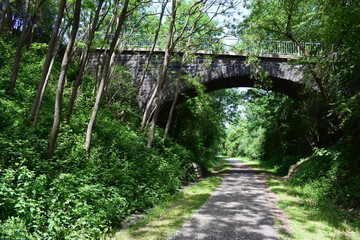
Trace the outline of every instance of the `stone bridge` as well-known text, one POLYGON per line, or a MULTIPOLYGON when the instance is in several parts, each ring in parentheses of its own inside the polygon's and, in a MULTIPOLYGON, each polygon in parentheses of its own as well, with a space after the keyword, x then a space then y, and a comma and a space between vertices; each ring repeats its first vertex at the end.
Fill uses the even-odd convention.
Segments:
MULTIPOLYGON (((206 91, 212 91, 220 89, 238 87, 253 87, 256 82, 251 76, 251 68, 246 62, 247 55, 236 54, 229 52, 215 55, 202 52, 198 52, 192 62, 184 65, 182 69, 180 63, 173 60, 169 67, 166 85, 166 93, 163 100, 165 107, 174 98, 175 92, 175 84, 180 75, 183 76, 197 77, 202 84, 206 87, 206 91)), ((288 64, 288 60, 295 57, 292 55, 270 54, 259 54, 261 68, 269 72, 269 79, 271 79, 271 86, 268 90, 282 93, 294 98, 300 98, 299 91, 302 85, 300 82, 303 76, 300 66, 292 66, 288 64)), ((147 49, 138 49, 136 50, 124 50, 116 54, 115 59, 115 63, 125 67, 132 73, 134 85, 139 85, 139 81, 143 73, 149 52, 147 49)), ((149 68, 145 76, 144 82, 140 88, 140 108, 144 107, 149 96, 156 83, 164 55, 163 50, 157 50, 152 57, 149 68)), ((193 87, 181 80, 179 87, 180 93, 178 103, 196 95, 193 87)), ((102 64, 98 62, 96 55, 103 53, 99 50, 98 54, 94 54, 90 60, 91 65, 102 64)), ((178 51, 175 55, 178 55, 181 60, 182 53, 178 51)))

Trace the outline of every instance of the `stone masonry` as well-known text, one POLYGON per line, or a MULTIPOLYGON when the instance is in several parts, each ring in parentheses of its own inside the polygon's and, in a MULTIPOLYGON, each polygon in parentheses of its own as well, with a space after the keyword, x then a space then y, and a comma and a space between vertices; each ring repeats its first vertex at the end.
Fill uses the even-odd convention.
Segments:
MULTIPOLYGON (((175 91, 175 80, 182 76, 197 77, 201 83, 205 85, 207 91, 212 91, 225 88, 240 87, 253 87, 256 82, 251 76, 250 66, 245 63, 246 56, 230 53, 217 55, 213 55, 204 53, 198 53, 196 58, 192 62, 187 64, 181 69, 181 73, 179 73, 181 66, 179 62, 172 61, 169 68, 166 85, 166 93, 163 100, 165 107, 173 99, 175 91)), ((303 76, 300 66, 291 66, 288 62, 289 56, 273 55, 264 55, 260 56, 260 62, 262 69, 268 71, 271 82, 270 90, 282 93, 295 98, 299 98, 298 91, 302 84, 300 82, 303 76)), ((132 73, 133 77, 132 81, 135 85, 139 85, 140 78, 142 76, 149 52, 145 50, 127 50, 115 54, 115 63, 126 67, 132 73)), ((150 93, 155 85, 161 66, 163 59, 164 51, 157 51, 153 56, 142 86, 141 85, 140 108, 144 107, 150 93)), ((182 79, 179 89, 180 93, 179 102, 196 95, 194 89, 182 79)), ((89 67, 93 68, 102 62, 102 57, 98 58, 99 54, 102 55, 102 51, 96 51, 90 58, 89 67)), ((181 53, 177 53, 178 56, 181 60, 181 53)))

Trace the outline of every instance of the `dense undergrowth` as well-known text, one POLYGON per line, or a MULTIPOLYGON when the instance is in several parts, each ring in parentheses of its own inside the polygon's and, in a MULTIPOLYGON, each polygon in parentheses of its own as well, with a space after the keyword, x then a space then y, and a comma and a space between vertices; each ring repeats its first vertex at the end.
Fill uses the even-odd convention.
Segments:
POLYGON ((172 196, 166 201, 165 201, 146 212, 146 214, 140 217, 139 220, 134 222, 127 227, 116 233, 114 239, 132 240, 153 239, 165 239, 175 233, 206 201, 222 182, 220 175, 226 172, 230 169, 231 165, 230 163, 222 158, 217 158, 215 167, 210 170, 217 174, 209 177, 204 180, 188 186, 182 191, 172 196))
MULTIPOLYGON (((83 147, 86 128, 93 103, 93 77, 89 75, 84 77, 74 114, 70 124, 61 127, 54 159, 45 160, 44 155, 51 127, 56 79, 59 69, 59 61, 56 62, 44 99, 38 124, 33 127, 27 120, 43 64, 46 45, 34 43, 23 54, 23 58, 14 96, 9 97, 6 93, 15 47, 10 39, 0 39, 0 46, 0 87, 0 235, 0 239, 82 239, 97 238, 100 234, 111 228, 118 228, 125 217, 132 213, 146 209, 177 191, 183 183, 194 180, 192 161, 204 161, 205 156, 194 155, 196 149, 191 151, 168 138, 166 147, 161 144, 160 131, 155 141, 154 148, 148 149, 145 145, 148 136, 139 130, 140 117, 136 109, 136 99, 127 96, 132 92, 130 83, 125 90, 126 84, 110 84, 107 92, 111 95, 111 86, 124 93, 111 98, 105 97, 94 130, 92 147, 90 153, 86 154, 83 147)), ((64 94, 64 106, 66 106, 72 85, 72 76, 77 67, 74 63, 69 72, 64 94)), ((119 70, 116 81, 128 81, 129 74, 124 70, 119 70)), ((202 151, 207 152, 203 146, 202 151)))

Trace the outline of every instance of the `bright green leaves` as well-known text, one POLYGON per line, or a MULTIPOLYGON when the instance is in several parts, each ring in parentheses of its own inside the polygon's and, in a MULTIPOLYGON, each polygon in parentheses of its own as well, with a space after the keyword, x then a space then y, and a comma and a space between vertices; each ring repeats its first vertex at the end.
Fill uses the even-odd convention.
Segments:
POLYGON ((261 90, 252 89, 244 93, 242 97, 246 115, 236 125, 236 123, 229 129, 228 136, 225 142, 226 152, 232 156, 242 156, 265 161, 270 162, 277 166, 278 170, 281 174, 286 174, 288 168, 299 157, 311 153, 311 145, 313 142, 312 136, 318 133, 314 129, 316 122, 310 117, 312 113, 308 110, 302 109, 302 105, 298 102, 280 94, 272 93, 261 90))

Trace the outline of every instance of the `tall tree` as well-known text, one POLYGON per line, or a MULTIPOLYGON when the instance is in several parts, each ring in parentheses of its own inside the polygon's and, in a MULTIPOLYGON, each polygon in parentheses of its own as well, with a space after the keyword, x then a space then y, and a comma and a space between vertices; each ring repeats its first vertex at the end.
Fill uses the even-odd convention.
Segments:
POLYGON ((128 12, 129 0, 125 0, 122 9, 121 13, 119 17, 117 27, 114 35, 110 44, 109 50, 106 53, 105 59, 103 64, 103 68, 97 93, 96 98, 91 116, 87 127, 85 143, 85 147, 86 152, 90 152, 91 143, 93 128, 100 105, 100 103, 106 83, 108 82, 109 72, 110 74, 111 63, 115 49, 119 42, 119 39, 123 25, 126 19, 128 12))
POLYGON ((73 110, 78 89, 81 83, 82 76, 83 76, 88 59, 92 44, 95 34, 95 32, 98 26, 98 22, 100 14, 101 9, 104 2, 104 0, 98 0, 98 4, 93 21, 91 27, 89 35, 87 39, 87 43, 82 56, 79 70, 76 78, 74 82, 72 92, 68 106, 67 110, 66 121, 69 124, 73 110))
POLYGON ((172 52, 174 49, 174 45, 172 44, 174 32, 173 31, 175 23, 175 20, 177 12, 177 2, 176 0, 172 0, 172 5, 170 25, 167 38, 167 43, 165 49, 164 59, 161 68, 155 91, 155 95, 157 96, 155 108, 155 111, 153 115, 151 124, 150 133, 147 145, 148 148, 151 148, 155 137, 155 131, 158 118, 161 109, 161 105, 163 92, 163 87, 165 83, 167 73, 168 69, 168 66, 172 52))
POLYGON ((31 44, 32 35, 36 17, 36 13, 46 0, 35 1, 33 0, 25 0, 25 3, 23 7, 24 14, 21 20, 22 25, 21 30, 20 38, 18 42, 13 64, 12 73, 8 90, 8 95, 13 95, 14 90, 16 83, 19 71, 23 48, 27 44, 25 43, 31 44))
POLYGON ((53 124, 50 136, 46 155, 47 159, 51 159, 53 157, 60 125, 61 116, 62 104, 63 93, 66 75, 68 67, 70 60, 71 53, 73 49, 74 44, 79 26, 81 7, 81 0, 76 0, 74 12, 73 17, 73 23, 71 33, 62 61, 60 73, 58 83, 55 101, 54 116, 53 124))
MULTIPOLYGON (((155 89, 152 96, 148 102, 146 108, 147 111, 150 106, 154 106, 153 114, 151 116, 147 116, 148 112, 144 112, 142 123, 146 123, 145 118, 151 119, 151 124, 149 138, 147 146, 150 148, 154 140, 155 131, 157 122, 162 106, 162 101, 165 83, 167 76, 168 66, 173 52, 176 47, 183 48, 178 45, 185 42, 185 46, 189 48, 191 46, 188 42, 194 34, 198 33, 200 29, 211 26, 211 22, 218 12, 219 9, 222 4, 216 1, 195 1, 183 12, 177 14, 178 10, 182 7, 184 3, 180 3, 173 2, 172 7, 167 36, 167 43, 165 49, 165 54, 164 58, 157 81, 155 89), (216 4, 218 4, 217 8, 213 17, 212 18, 208 18, 199 25, 199 20, 206 15, 206 12, 216 4)), ((196 45, 195 43, 192 47, 196 45)))
MULTIPOLYGON (((159 18, 157 27, 155 33, 153 43, 149 54, 146 62, 144 71, 140 79, 138 89, 138 94, 140 98, 140 91, 142 86, 149 67, 152 56, 157 43, 159 33, 161 28, 162 22, 163 17, 166 9, 167 4, 170 0, 167 0, 163 1, 159 18)), ((148 115, 151 105, 147 104, 143 114, 143 118, 142 120, 141 127, 144 128, 145 126, 148 115)), ((155 91, 153 91, 149 100, 147 101, 152 102, 155 97, 155 91)))
POLYGON ((57 16, 57 19, 53 28, 50 40, 48 44, 48 48, 44 64, 39 82, 37 92, 29 116, 29 122, 30 120, 34 126, 37 122, 42 101, 46 86, 47 86, 47 80, 49 76, 52 64, 56 51, 55 51, 57 43, 58 35, 61 24, 63 17, 66 5, 66 0, 61 0, 60 3, 57 16))
MULTIPOLYGON (((191 61, 192 56, 192 52, 196 52, 198 48, 202 51, 201 46, 198 45, 199 39, 192 41, 194 37, 197 38, 205 38, 210 39, 212 35, 218 34, 218 32, 215 26, 217 24, 212 21, 215 16, 219 14, 219 10, 220 4, 218 5, 218 9, 213 13, 213 17, 211 18, 207 15, 208 10, 217 2, 211 2, 209 5, 203 4, 199 10, 195 15, 194 13, 194 19, 192 19, 190 24, 191 28, 186 34, 187 36, 186 44, 184 46, 182 55, 180 68, 175 78, 175 83, 172 85, 175 85, 175 95, 170 108, 168 119, 166 124, 162 141, 164 143, 168 135, 172 121, 179 94, 179 90, 181 79, 183 78, 182 73, 184 67, 187 62, 191 61)), ((194 75, 189 77, 195 77, 194 75)))

